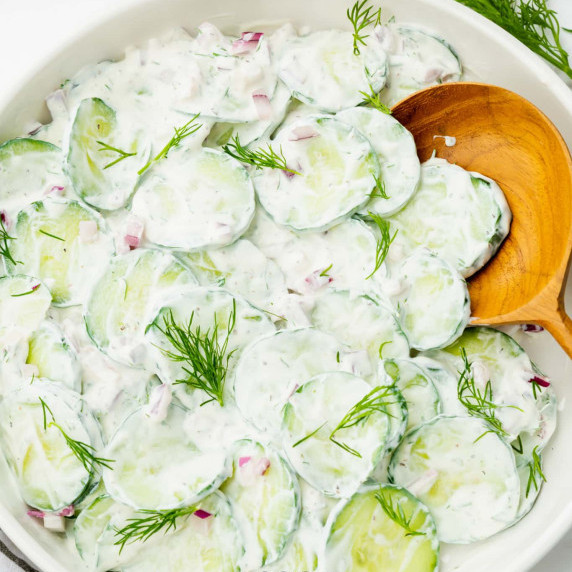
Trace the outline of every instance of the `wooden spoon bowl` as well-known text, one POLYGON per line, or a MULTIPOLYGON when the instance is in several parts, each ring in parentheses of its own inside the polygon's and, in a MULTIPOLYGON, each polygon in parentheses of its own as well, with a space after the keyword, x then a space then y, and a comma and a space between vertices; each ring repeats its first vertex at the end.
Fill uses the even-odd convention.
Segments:
POLYGON ((563 300, 572 244, 572 161, 566 144, 557 129, 541 111, 522 97, 503 88, 485 84, 462 82, 438 85, 416 93, 398 103, 393 109, 393 116, 413 133, 421 162, 429 159, 435 149, 438 156, 469 170, 481 173, 497 181, 506 197, 513 214, 513 219, 509 235, 494 258, 469 280, 473 319, 470 323, 491 325, 533 323, 545 327, 572 358, 572 321, 565 313, 563 300), (451 136, 456 138, 455 146, 446 146, 444 139, 434 136, 451 136))

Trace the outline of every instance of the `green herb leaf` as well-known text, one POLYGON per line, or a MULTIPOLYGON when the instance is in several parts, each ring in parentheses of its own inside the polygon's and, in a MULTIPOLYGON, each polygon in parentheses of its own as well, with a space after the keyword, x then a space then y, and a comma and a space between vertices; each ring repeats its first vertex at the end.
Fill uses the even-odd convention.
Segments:
POLYGON ((0 215, 0 255, 2 256, 13 265, 22 264, 22 261, 16 261, 11 253, 9 241, 15 240, 15 238, 9 235, 6 228, 4 222, 3 217, 4 216, 0 215))
POLYGON ((39 282, 38 284, 34 285, 30 290, 17 294, 11 294, 11 297, 20 297, 24 296, 29 295, 37 291, 40 286, 39 282))
POLYGON ((558 21, 556 12, 548 7, 546 0, 456 0, 460 3, 474 10, 501 27, 514 36, 534 52, 565 73, 568 77, 572 78, 572 70, 569 60, 569 55, 562 45, 560 37, 561 28, 558 21))
POLYGON ((406 532, 405 536, 416 536, 425 535, 424 532, 413 529, 411 523, 413 519, 413 514, 408 518, 406 517, 405 512, 398 499, 395 504, 390 494, 386 494, 380 486, 380 490, 375 495, 375 497, 385 514, 393 521, 405 530, 406 532))
POLYGON ((39 232, 44 235, 49 237, 60 241, 65 242, 65 239, 64 239, 60 237, 43 230, 44 229, 39 229, 39 232))
POLYGON ((362 104, 370 106, 385 114, 391 115, 392 113, 391 108, 387 106, 382 102, 380 98, 380 94, 375 92, 372 86, 370 84, 370 93, 362 91, 358 92, 363 96, 362 104))
POLYGON ((109 168, 115 165, 126 158, 131 157, 138 154, 135 152, 129 153, 117 148, 107 144, 107 143, 98 140, 96 142, 100 147, 99 151, 104 151, 117 153, 119 156, 113 161, 109 163, 103 167, 104 170, 109 168))
POLYGON ((326 422, 325 422, 309 434, 302 438, 292 445, 293 449, 294 448, 298 446, 318 433, 326 424, 326 422))
POLYGON ((346 10, 347 16, 353 27, 353 52, 356 56, 360 55, 359 45, 366 45, 365 39, 370 35, 363 33, 366 28, 373 24, 380 25, 381 21, 381 7, 376 12, 372 6, 366 6, 369 0, 357 0, 351 9, 346 10))
POLYGON ((365 278, 367 279, 371 278, 381 267, 387 256, 389 249, 395 238, 398 231, 396 230, 392 236, 390 233, 390 223, 378 215, 369 211, 369 216, 377 226, 380 232, 380 238, 377 243, 376 248, 376 262, 373 271, 365 278))
POLYGON ((535 489, 537 492, 539 487, 542 481, 546 482, 546 478, 542 470, 542 463, 541 458, 538 452, 538 446, 535 446, 532 452, 532 460, 529 464, 529 477, 526 490, 526 496, 527 498, 533 484, 535 489))
POLYGON ((385 187, 385 182, 381 178, 376 176, 374 179, 376 185, 374 189, 370 195, 370 198, 374 198, 379 197, 386 200, 390 198, 389 195, 387 195, 385 187))
POLYGON ((332 269, 333 265, 333 263, 331 263, 328 267, 323 270, 319 275, 321 277, 329 277, 329 276, 328 272, 332 269))

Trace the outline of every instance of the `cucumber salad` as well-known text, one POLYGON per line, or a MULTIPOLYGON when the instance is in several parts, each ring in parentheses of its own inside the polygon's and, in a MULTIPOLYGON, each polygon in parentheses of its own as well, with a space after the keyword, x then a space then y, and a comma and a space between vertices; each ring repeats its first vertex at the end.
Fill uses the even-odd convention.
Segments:
POLYGON ((557 400, 550 382, 510 335, 489 327, 470 327, 470 300, 465 280, 485 265, 509 233, 511 213, 499 185, 436 156, 420 165, 412 135, 391 116, 391 106, 417 89, 462 78, 461 64, 453 48, 429 30, 385 19, 381 11, 362 0, 349 9, 347 30, 297 31, 289 24, 270 32, 247 31, 231 38, 206 22, 191 34, 181 30, 127 51, 124 59, 86 66, 46 99, 53 121, 0 146, 0 448, 33 523, 67 539, 73 571, 262 572, 434 572, 450 543, 465 544, 483 540, 515 524, 531 510, 545 480, 541 455, 556 426, 557 400))

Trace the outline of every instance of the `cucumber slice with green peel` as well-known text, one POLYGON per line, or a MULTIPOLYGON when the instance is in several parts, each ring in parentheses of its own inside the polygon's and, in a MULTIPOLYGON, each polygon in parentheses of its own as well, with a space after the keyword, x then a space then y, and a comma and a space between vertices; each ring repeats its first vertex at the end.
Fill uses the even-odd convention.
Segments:
POLYGON ((27 339, 38 327, 44 318, 51 303, 52 297, 48 289, 36 278, 19 274, 9 276, 0 277, 0 347, 7 348, 14 347, 20 342, 27 339))
POLYGON ((74 441, 83 443, 87 447, 94 447, 93 456, 98 456, 96 451, 101 445, 96 421, 86 409, 79 395, 60 384, 44 380, 36 380, 33 384, 6 395, 0 407, 0 436, 6 458, 13 469, 22 498, 29 506, 46 511, 58 511, 82 499, 89 491, 97 478, 98 464, 84 465, 74 453, 63 433, 74 441), (47 406, 45 418, 41 399, 47 406))
POLYGON ((389 218, 392 233, 397 230, 397 235, 392 245, 393 250, 401 247, 407 254, 422 245, 449 262, 466 278, 482 268, 495 253, 509 231, 511 213, 501 189, 495 182, 477 173, 469 172, 443 159, 432 158, 421 166, 421 182, 416 193, 403 209, 389 218))
POLYGON ((61 199, 47 199, 43 201, 34 203, 18 214, 17 221, 12 232, 15 239, 11 245, 12 255, 22 263, 8 266, 9 272, 23 272, 41 279, 51 291, 54 306, 69 306, 83 303, 95 282, 103 272, 115 250, 113 238, 104 219, 100 215, 76 201, 69 201, 61 199), (84 228, 89 229, 89 239, 86 232, 84 228))
POLYGON ((282 330, 253 342, 243 353, 236 367, 234 375, 234 390, 236 403, 241 413, 247 421, 261 431, 279 432, 282 421, 282 408, 292 393, 303 383, 321 373, 343 369, 342 358, 347 349, 332 336, 312 328, 304 328, 293 330, 282 330))
POLYGON ((203 519, 192 514, 177 524, 177 528, 166 536, 160 546, 156 546, 143 544, 139 546, 139 555, 131 564, 122 568, 123 572, 155 572, 162 570, 173 572, 240 572, 242 568, 240 564, 244 551, 244 547, 240 529, 234 517, 230 503, 221 493, 215 492, 198 504, 197 508, 210 515, 203 519))
POLYGON ((395 384, 406 401, 408 414, 407 430, 428 421, 441 413, 441 402, 437 391, 432 381, 414 361, 406 359, 385 359, 379 365, 380 379, 386 376, 391 384, 395 384))
POLYGON ((361 107, 345 110, 337 114, 336 118, 353 126, 366 136, 371 143, 378 156, 381 169, 381 179, 386 197, 380 196, 380 192, 374 192, 373 197, 361 211, 365 214, 371 212, 384 216, 392 214, 399 210, 408 202, 415 192, 419 183, 421 170, 414 139, 411 133, 390 115, 381 112, 375 109, 361 107))
POLYGON ((387 84, 380 94, 380 100, 390 107, 412 93, 427 87, 449 81, 460 81, 462 74, 462 67, 458 56, 453 48, 442 38, 431 32, 409 25, 391 23, 384 26, 375 27, 375 35, 388 55, 389 69, 387 84), (431 58, 426 57, 430 52, 431 58))
POLYGON ((317 572, 318 568, 318 553, 319 547, 316 539, 321 533, 302 523, 294 534, 293 540, 287 547, 283 556, 277 561, 271 564, 265 565, 260 569, 260 572, 317 572))
POLYGON ((49 320, 44 320, 34 332, 29 339, 28 351, 26 363, 37 367, 38 371, 37 377, 52 379, 56 379, 71 389, 81 391, 81 367, 76 352, 71 346, 65 335, 56 322, 49 320))
POLYGON ((246 552, 245 559, 249 565, 258 568, 276 561, 282 556, 298 524, 301 509, 300 492, 296 476, 290 467, 275 450, 250 440, 241 440, 236 443, 233 455, 233 475, 221 486, 221 491, 226 494, 233 506, 235 516, 243 533, 246 544, 246 552))
MULTIPOLYGON (((167 352, 178 353, 170 338, 165 336, 164 332, 174 330, 166 327, 166 323, 174 323, 185 331, 192 321, 191 331, 201 333, 201 337, 210 339, 218 344, 221 363, 227 370, 221 395, 223 402, 230 398, 231 384, 226 382, 244 347, 261 336, 274 332, 275 328, 267 315, 249 304, 244 300, 231 294, 225 290, 213 288, 197 287, 171 299, 168 304, 160 309, 147 329, 146 338, 154 349, 155 368, 160 378, 166 383, 172 384, 189 377, 184 368, 190 369, 190 365, 183 361, 172 360, 167 352), (227 338, 228 342, 225 352, 221 352, 227 338)), ((177 395, 184 405, 192 409, 209 400, 209 394, 201 390, 190 387, 183 383, 176 383, 177 395)))
POLYGON ((399 322, 412 348, 422 351, 447 346, 460 336, 467 325, 470 317, 470 300, 466 282, 448 262, 424 250, 420 250, 413 253, 400 264, 396 272, 406 287, 398 294, 393 297, 398 309, 399 322))
POLYGON ((147 349, 144 344, 144 329, 153 318, 163 301, 181 290, 198 284, 194 275, 171 255, 157 250, 137 249, 129 253, 113 258, 103 275, 96 284, 86 305, 85 312, 85 320, 88 334, 99 349, 118 362, 132 366, 141 366, 146 359, 147 349))
MULTIPOLYGON (((356 412, 363 399, 371 395, 372 387, 361 378, 345 372, 330 372, 316 376, 297 389, 283 408, 283 440, 284 450, 295 470, 309 484, 326 495, 341 498, 351 496, 367 478, 385 451, 391 418, 385 406, 385 399, 381 394, 379 407, 367 411, 366 415, 358 422, 349 420, 350 412, 356 412)), ((360 411, 365 411, 362 405, 360 411)))
POLYGON ((436 535, 435 523, 427 507, 404 488, 388 485, 367 489, 352 496, 349 500, 341 502, 330 518, 326 533, 327 537, 324 553, 324 565, 328 572, 375 572, 381 569, 396 572, 432 572, 438 569, 439 553, 439 542, 436 535))
POLYGON ((218 488, 230 473, 225 451, 203 451, 198 448, 192 435, 185 425, 186 414, 182 408, 171 405, 164 420, 160 421, 148 415, 145 408, 139 409, 128 417, 110 441, 106 449, 106 456, 114 459, 113 470, 107 469, 102 472, 106 488, 112 498, 136 509, 153 510, 168 510, 187 506, 199 501, 218 488))
POLYGON ((131 130, 123 126, 115 110, 110 107, 100 98, 90 98, 82 101, 77 110, 71 129, 66 160, 66 171, 78 195, 87 203, 96 208, 103 210, 114 210, 123 207, 132 193, 139 177, 138 171, 147 160, 150 149, 144 149, 140 134, 133 137, 131 130))
POLYGON ((379 298, 368 294, 361 294, 355 291, 339 290, 330 290, 317 299, 311 315, 312 323, 318 328, 333 335, 341 342, 355 350, 366 349, 374 362, 383 357, 400 358, 409 356, 409 346, 406 338, 398 324, 393 310, 379 298))
POLYGON ((241 295, 251 303, 264 310, 274 311, 275 299, 287 294, 284 276, 275 261, 269 260, 251 241, 240 239, 234 243, 221 249, 205 250, 182 254, 178 257, 191 268, 202 286, 217 286, 224 287, 241 295))
POLYGON ((409 414, 407 402, 395 383, 386 387, 387 393, 386 404, 386 409, 389 416, 389 430, 386 443, 385 454, 391 453, 400 443, 405 433, 408 426, 409 414))
POLYGON ((428 507, 436 521, 439 540, 445 542, 462 544, 485 539, 502 530, 514 522, 518 509, 520 497, 520 484, 513 453, 509 445, 492 430, 492 426, 476 418, 439 416, 408 433, 392 457, 389 472, 392 482, 409 489, 428 507))
POLYGON ((70 184, 62 171, 62 153, 60 149, 51 143, 27 138, 8 140, 0 146, 0 201, 3 212, 8 214, 8 216, 16 214, 24 206, 40 199, 54 188, 66 188, 70 184))
POLYGON ((374 36, 369 37, 368 45, 360 46, 360 54, 354 55, 352 34, 345 31, 329 30, 313 32, 307 35, 293 38, 287 42, 279 62, 279 77, 289 88, 297 99, 324 111, 334 113, 342 109, 349 108, 359 104, 364 98, 360 91, 368 92, 372 90, 378 93, 385 84, 387 73, 387 56, 374 36))
POLYGON ((145 235, 148 240, 157 245, 185 250, 194 250, 212 246, 223 246, 234 242, 248 227, 253 217, 255 208, 253 184, 248 171, 237 161, 225 153, 212 149, 203 148, 199 151, 180 148, 172 151, 167 158, 150 169, 141 180, 132 201, 131 209, 134 214, 145 222, 145 235))
POLYGON ((380 176, 380 167, 376 153, 367 138, 354 128, 330 116, 311 116, 280 129, 272 142, 272 147, 282 153, 289 168, 300 174, 296 174, 276 169, 261 169, 253 173, 253 181, 261 204, 277 223, 288 226, 296 230, 317 230, 329 228, 354 212, 368 201, 375 185, 375 177, 380 176))
MULTIPOLYGON (((534 386, 531 382, 536 373, 533 365, 521 346, 507 334, 488 327, 471 327, 466 330, 461 337, 447 348, 426 353, 428 357, 433 358, 446 364, 460 375, 467 367, 461 355, 463 349, 471 366, 468 378, 469 383, 482 393, 490 389, 488 400, 495 404, 493 411, 494 415, 499 421, 505 434, 505 438, 510 442, 523 432, 534 431, 540 427, 541 421, 540 409, 534 386)), ((470 386, 462 394, 472 403, 470 386)))

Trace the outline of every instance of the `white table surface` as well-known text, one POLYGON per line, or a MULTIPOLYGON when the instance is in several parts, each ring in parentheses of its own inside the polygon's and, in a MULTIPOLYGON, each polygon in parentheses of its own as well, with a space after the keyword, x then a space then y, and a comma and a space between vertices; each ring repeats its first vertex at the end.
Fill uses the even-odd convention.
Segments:
MULTIPOLYGON (((39 51, 46 54, 67 43, 67 41, 89 27, 91 22, 99 17, 117 12, 141 0, 0 0, 0 90, 6 85, 16 84, 28 76, 39 51)), ((550 553, 536 566, 529 572, 572 572, 572 531, 570 531, 550 553)), ((549 0, 549 4, 559 12, 561 24, 572 29, 572 0, 549 0)), ((22 570, 0 553, 0 572, 18 572, 22 570)), ((564 34, 564 44, 572 56, 572 34, 564 34)))

